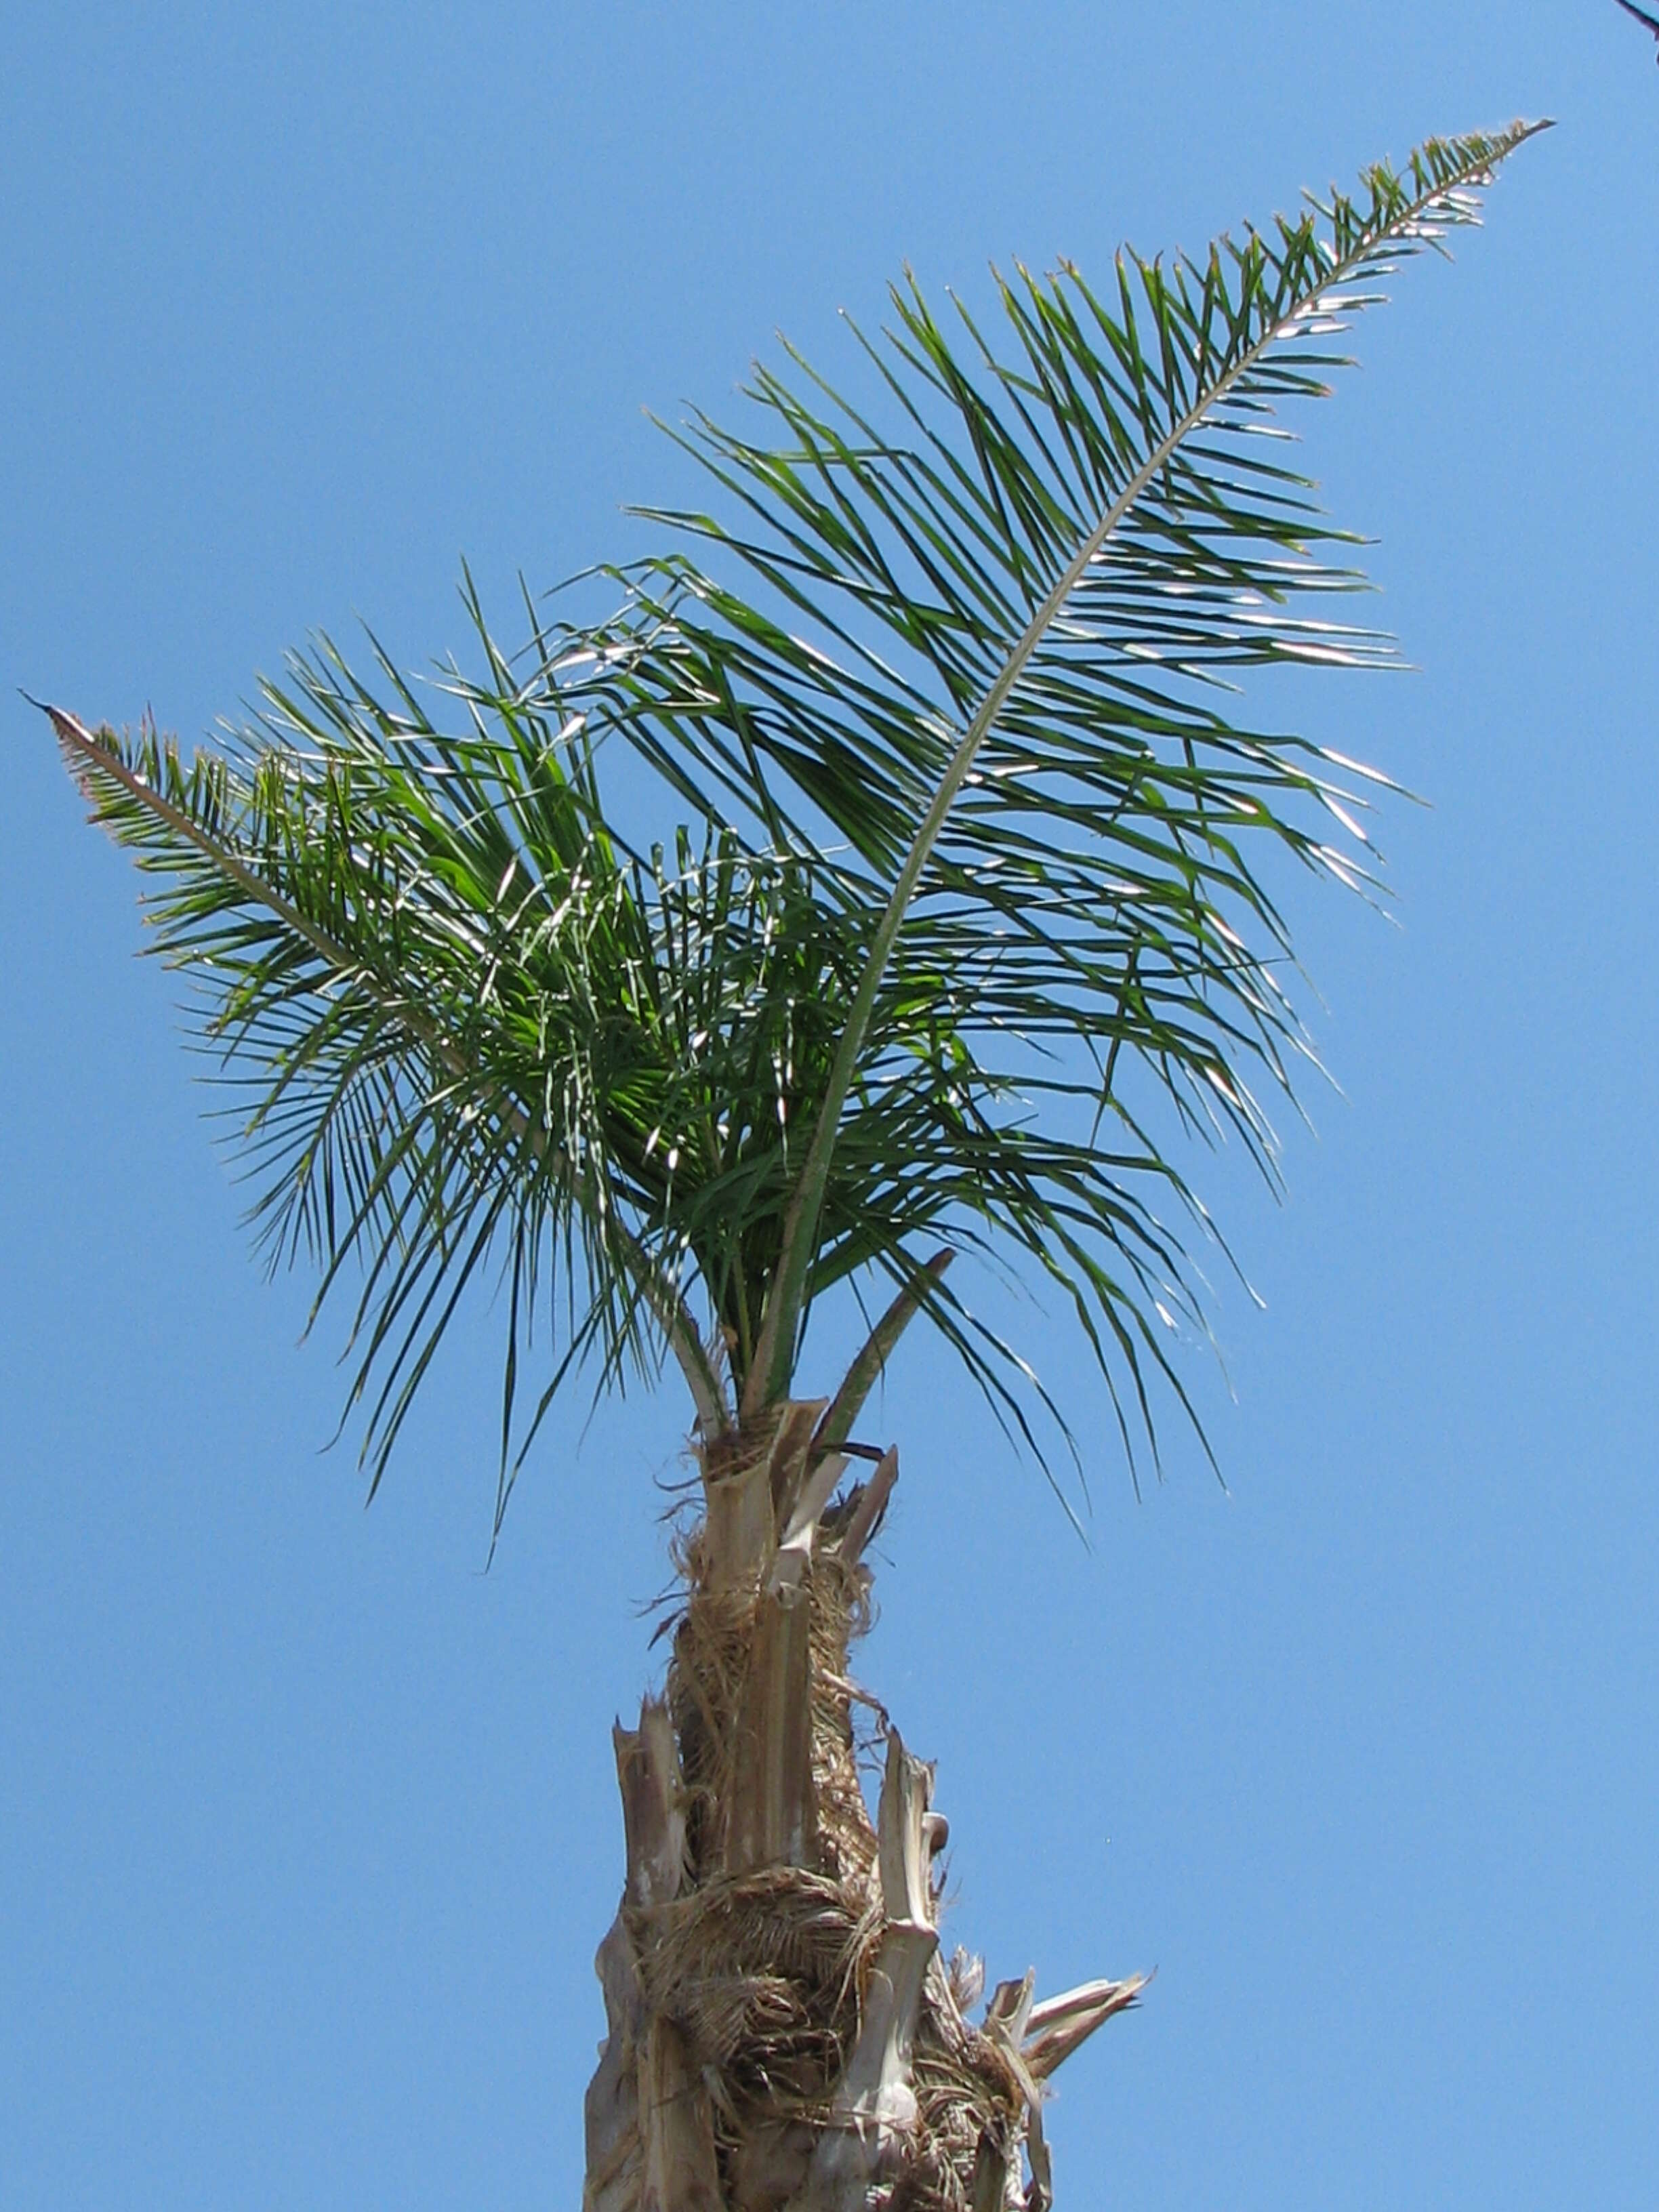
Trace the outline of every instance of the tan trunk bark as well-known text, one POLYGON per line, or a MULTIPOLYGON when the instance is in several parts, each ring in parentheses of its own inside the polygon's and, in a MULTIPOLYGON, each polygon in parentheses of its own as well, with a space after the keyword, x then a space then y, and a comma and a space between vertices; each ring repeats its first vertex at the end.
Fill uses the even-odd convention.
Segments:
POLYGON ((1134 2001, 1141 1982, 1096 1982, 1039 2005, 1030 1978, 999 1987, 979 2027, 964 2017, 983 1976, 961 1953, 948 1974, 939 1962, 933 1861, 946 1829, 931 1807, 933 1776, 880 1715, 885 1768, 872 1826, 858 1772, 848 1645, 869 1617, 866 1551, 897 1476, 896 1453, 884 1454, 867 1482, 832 1504, 846 1460, 813 1450, 823 1404, 787 1405, 761 1434, 725 1440, 704 1467, 705 1517, 679 1548, 685 1591, 664 1698, 645 1699, 637 1729, 615 1731, 627 1859, 623 1901, 597 1958, 608 2032, 586 2100, 586 2212, 1047 2212, 1052 2192, 1041 2114, 1044 2080, 1105 2018, 1134 2001))

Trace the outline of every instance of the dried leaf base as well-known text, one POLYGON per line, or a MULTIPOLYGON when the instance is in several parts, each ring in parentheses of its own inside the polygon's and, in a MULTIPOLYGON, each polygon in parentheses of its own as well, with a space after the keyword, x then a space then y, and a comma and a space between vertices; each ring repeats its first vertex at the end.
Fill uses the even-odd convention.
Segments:
POLYGON ((931 1805, 933 1774, 880 1717, 886 1753, 874 1826, 859 1781, 848 1651, 870 1616, 865 1553, 896 1478, 896 1453, 832 1505, 847 1460, 814 1449, 823 1406, 792 1403, 767 1430, 705 1455, 705 1516, 680 1551, 687 1599, 674 1634, 665 1697, 646 1698, 637 1729, 615 1731, 628 1859, 623 1903, 597 1956, 609 2030, 586 2099, 586 2212, 1042 2212, 1053 2199, 1041 2112, 1046 2078, 1104 2020, 1133 2003, 1144 1981, 1099 1981, 1038 2005, 1030 1977, 999 1986, 975 2025, 983 1969, 960 1952, 948 1968, 939 1957, 936 1860, 947 1829, 931 1805))

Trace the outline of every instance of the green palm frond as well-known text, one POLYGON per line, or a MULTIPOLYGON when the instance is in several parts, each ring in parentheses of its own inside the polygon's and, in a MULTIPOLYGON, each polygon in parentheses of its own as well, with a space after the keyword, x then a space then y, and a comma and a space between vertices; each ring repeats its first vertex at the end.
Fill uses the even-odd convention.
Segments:
POLYGON ((397 708, 370 708, 368 690, 326 654, 271 691, 264 739, 185 763, 150 729, 125 740, 52 714, 67 759, 100 821, 166 882, 147 903, 166 957, 189 975, 205 1037, 246 1098, 237 1118, 258 1190, 251 1212, 273 1261, 307 1249, 323 1269, 319 1304, 350 1256, 363 1262, 354 1336, 361 1349, 353 1401, 379 1376, 368 1424, 377 1476, 460 1293, 485 1257, 506 1246, 526 1321, 546 1267, 562 1267, 573 1342, 601 1346, 609 1372, 660 1331, 684 1370, 702 1419, 713 1428, 725 1419, 720 1380, 678 1291, 683 1261, 637 1240, 629 1221, 662 1212, 643 1117, 653 1093, 647 1028, 628 1029, 623 1012, 658 966, 642 915, 648 878, 619 852, 594 811, 591 764, 531 722, 446 739, 392 677, 397 708))
POLYGON ((1291 946, 1270 884, 1279 855, 1364 885, 1363 769, 1308 740, 1234 719, 1235 684, 1252 666, 1387 665, 1391 647, 1337 611, 1362 580, 1287 455, 1279 410, 1326 390, 1341 331, 1399 261, 1477 218, 1476 191, 1528 127, 1490 137, 1437 143, 1344 196, 1167 265, 1124 253, 1103 295, 1073 269, 997 282, 993 326, 958 306, 942 321, 908 278, 880 338, 857 337, 867 398, 844 399, 803 362, 756 377, 752 437, 697 419, 680 435, 719 483, 725 514, 654 514, 669 550, 608 575, 623 605, 599 624, 535 621, 527 653, 509 662, 477 618, 484 669, 437 687, 464 726, 449 735, 383 655, 371 685, 329 647, 293 665, 252 730, 187 769, 149 733, 125 741, 56 720, 99 816, 168 881, 150 907, 165 950, 200 987, 208 1035, 251 1089, 243 1121, 271 1251, 314 1250, 328 1290, 350 1255, 362 1261, 356 1332, 377 1474, 462 1287, 488 1260, 510 1282, 502 1485, 524 1333, 556 1289, 563 1312, 557 1380, 588 1350, 608 1377, 665 1342, 685 1373, 707 1431, 785 1393, 815 1297, 883 1277, 891 1297, 850 1405, 913 1310, 927 1311, 1011 1422, 1024 1428, 1034 1377, 962 1304, 941 1264, 955 1250, 1029 1261, 1070 1301, 1121 1405, 1125 1444, 1149 1434, 1174 1322, 1201 1322, 1186 1244, 1203 1213, 1152 1125, 1162 1099, 1194 1131, 1231 1133, 1272 1173, 1266 1091, 1285 1090, 1305 1041, 1279 979, 1291 946), (618 744, 649 769, 672 828, 660 845, 608 811, 599 769, 618 744))
POLYGON ((911 281, 891 294, 896 324, 865 351, 902 421, 902 444, 797 361, 805 392, 763 371, 750 392, 785 441, 755 444, 699 419, 685 441, 750 518, 742 532, 704 514, 662 515, 768 588, 777 614, 678 556, 626 571, 638 607, 600 660, 611 723, 714 818, 754 818, 770 839, 817 842, 819 817, 847 839, 868 872, 848 872, 848 895, 879 913, 869 959, 794 1185, 749 1403, 782 1392, 823 1257, 819 1223, 848 1098, 880 1047, 877 1000, 918 905, 938 901, 951 974, 1021 941, 1018 996, 1025 1016, 1096 1043, 1134 998, 1168 992, 1181 1016, 1167 1037, 1139 1039, 1174 1092, 1211 1101, 1259 1153, 1266 1133, 1240 1063, 1254 1060, 1282 1081, 1281 1044, 1295 1030, 1269 964, 1287 949, 1283 923, 1242 842, 1261 829, 1305 861, 1352 880, 1353 862, 1326 841, 1332 821, 1352 832, 1352 766, 1319 748, 1235 726, 1213 702, 1218 672, 1267 663, 1358 666, 1389 657, 1382 641, 1306 609, 1362 581, 1324 550, 1352 541, 1321 525, 1308 479, 1287 466, 1275 414, 1285 401, 1322 396, 1343 358, 1330 344, 1401 259, 1478 218, 1477 189, 1529 127, 1492 136, 1427 143, 1401 173, 1376 166, 1360 191, 1169 265, 1124 253, 1108 301, 1074 270, 999 283, 1005 353, 959 308, 959 348, 911 281))

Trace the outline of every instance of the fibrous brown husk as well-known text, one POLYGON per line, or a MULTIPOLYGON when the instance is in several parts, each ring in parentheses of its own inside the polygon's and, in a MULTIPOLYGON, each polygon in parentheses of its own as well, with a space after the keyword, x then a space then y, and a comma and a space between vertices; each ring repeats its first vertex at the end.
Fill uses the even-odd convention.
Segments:
MULTIPOLYGON (((613 1976, 635 2008, 614 2031, 631 2048, 641 2023, 661 2023, 692 2105, 664 2120, 693 2177, 709 2142, 724 2212, 1001 2212, 1047 2204, 1038 2107, 1042 2088, 1022 2057, 1013 2021, 994 2015, 1007 1989, 1022 1990, 1026 2018, 1030 1986, 1004 1984, 981 2030, 963 2018, 983 1980, 975 1961, 944 1968, 933 1947, 940 1887, 928 1864, 945 1828, 930 1809, 932 1771, 909 1756, 849 1674, 848 1648, 871 1621, 870 1574, 860 1556, 890 1491, 897 1458, 886 1454, 871 1484, 810 1519, 833 1476, 811 1471, 812 1407, 793 1407, 741 1447, 728 1441, 704 1474, 711 1515, 675 1542, 684 1598, 672 1630, 665 1697, 672 1828, 684 1847, 672 1885, 633 1882, 609 1942, 622 1946, 613 1976), (859 1710, 875 1716, 871 1741, 888 1736, 887 1782, 908 1812, 873 1823, 860 1777, 859 1710), (1023 2148, 1030 2145, 1033 2185, 1022 2199, 1023 2148), (885 1863, 902 1836, 903 1878, 885 1863)), ((591 2212, 656 2212, 648 2177, 635 2196, 620 2137, 614 2187, 589 2191, 591 2212)), ((1079 2039, 1069 2011, 1048 2039, 1079 2039)), ((648 2095, 641 2101, 641 2139, 653 2137, 648 2095)), ((624 2099, 611 2133, 630 2125, 624 2099)))
POLYGON ((782 1868, 714 1882, 666 1907, 629 1917, 647 2004, 677 2020, 702 2066, 719 2077, 723 2093, 716 2098, 734 2113, 757 2098, 799 2112, 816 2111, 830 2095, 856 2024, 860 1966, 879 1929, 879 1917, 868 1908, 858 1912, 840 1884, 801 1869, 782 1868))
MULTIPOLYGON (((884 1929, 874 1829, 860 1779, 854 1712, 861 1698, 848 1673, 849 1644, 870 1623, 869 1571, 860 1563, 845 1571, 831 1549, 808 1561, 797 1598, 810 1607, 811 1764, 817 1814, 811 1863, 729 1875, 720 1867, 720 1818, 737 1782, 737 1732, 764 1589, 710 1587, 701 1525, 676 1548, 688 1593, 674 1635, 666 1692, 684 1777, 691 1889, 666 1906, 625 1914, 647 2008, 675 2021, 709 2088, 718 2153, 733 2212, 770 2212, 800 2186, 805 2152, 830 2118, 835 2092, 859 2036, 865 1987, 884 1929)), ((914 2063, 921 2123, 886 2187, 892 2212, 967 2212, 982 2137, 1016 2158, 1024 2102, 1001 2052, 961 2019, 942 1970, 928 1974, 914 2063)))
MULTIPOLYGON (((674 2021, 712 2095, 715 2142, 734 2212, 748 2212, 773 2201, 751 2174, 744 2187, 744 2148, 759 2136, 805 2128, 807 2143, 829 2122, 835 2090, 858 2037, 864 1986, 884 1929, 878 1905, 866 1893, 861 1908, 851 1884, 799 1869, 781 1869, 710 1884, 667 1905, 625 1914, 647 2008, 674 2021)), ((921 2124, 891 2179, 890 2212, 968 2212, 981 2139, 989 2136, 1006 2156, 1018 2158, 1025 2099, 1006 2057, 994 2042, 959 2019, 941 1974, 930 1975, 914 2061, 921 2124)), ((773 2168, 793 2173, 787 2159, 773 2168)))

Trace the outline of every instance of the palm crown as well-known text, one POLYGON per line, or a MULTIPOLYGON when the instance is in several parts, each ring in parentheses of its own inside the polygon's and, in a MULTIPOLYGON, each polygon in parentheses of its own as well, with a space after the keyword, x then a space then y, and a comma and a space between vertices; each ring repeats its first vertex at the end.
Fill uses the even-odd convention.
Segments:
POLYGON ((787 374, 757 372, 748 437, 697 418, 679 434, 726 495, 722 514, 655 514, 670 550, 603 574, 617 606, 597 623, 531 616, 531 645, 510 659, 494 644, 469 583, 483 665, 416 690, 381 653, 367 681, 326 641, 267 686, 254 724, 187 763, 151 729, 129 738, 52 717, 95 813, 161 879, 149 911, 242 1097, 234 1111, 258 1182, 253 1212, 273 1257, 315 1253, 325 1294, 350 1258, 362 1261, 354 1337, 374 1480, 468 1281, 501 1267, 508 1287, 501 1498, 552 1393, 590 1352, 606 1377, 671 1352, 708 1440, 786 1396, 813 1299, 843 1280, 892 1300, 826 1417, 822 1443, 840 1443, 899 1329, 918 1310, 940 1328, 1006 1416, 1025 1426, 1035 1382, 946 1283, 945 1261, 965 1249, 1024 1254, 1068 1297, 1119 1401, 1126 1444, 1147 1435, 1172 1319, 1197 1310, 1186 1245, 1197 1204, 1141 1103, 1165 1097, 1194 1128, 1232 1130, 1271 1171, 1263 1085, 1285 1085, 1302 1034, 1278 977, 1289 945, 1269 884, 1277 853, 1351 883, 1367 879, 1348 787, 1368 774, 1327 749, 1233 719, 1231 672, 1260 664, 1376 665, 1389 648, 1334 606, 1361 581, 1286 456, 1277 409, 1325 390, 1340 331, 1396 262, 1476 217, 1474 191, 1529 128, 1427 144, 1400 171, 1171 264, 1121 255, 1103 295, 1074 270, 997 281, 994 322, 934 311, 908 277, 878 339, 855 333, 870 400, 854 405, 792 354, 787 374), (619 747, 644 766, 678 826, 659 843, 608 805, 600 772, 619 747), (556 1364, 520 1390, 532 1321, 556 1308, 556 1364))

